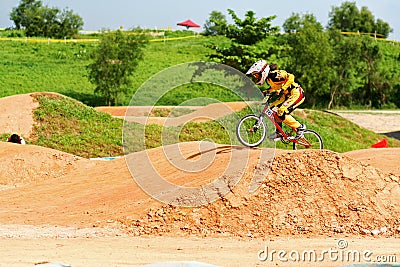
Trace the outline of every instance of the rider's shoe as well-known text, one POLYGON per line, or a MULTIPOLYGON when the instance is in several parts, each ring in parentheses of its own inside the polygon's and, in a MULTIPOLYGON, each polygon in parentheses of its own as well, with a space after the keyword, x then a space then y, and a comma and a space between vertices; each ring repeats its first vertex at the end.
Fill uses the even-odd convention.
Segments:
POLYGON ((268 135, 268 139, 276 141, 281 139, 282 135, 278 132, 276 132, 274 133, 269 136, 268 135))
POLYGON ((304 133, 305 129, 306 131, 306 126, 305 124, 301 124, 300 127, 297 128, 296 131, 297 129, 297 134, 296 138, 300 138, 303 137, 304 133))

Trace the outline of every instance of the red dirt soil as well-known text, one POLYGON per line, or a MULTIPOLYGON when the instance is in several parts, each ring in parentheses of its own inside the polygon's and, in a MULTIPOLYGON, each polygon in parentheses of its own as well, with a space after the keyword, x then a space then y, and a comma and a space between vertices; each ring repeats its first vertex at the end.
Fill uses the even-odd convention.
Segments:
MULTIPOLYGON (((215 145, 213 163, 199 172, 186 172, 173 165, 179 163, 198 164, 192 161, 207 154, 197 142, 183 143, 165 148, 158 148, 130 155, 126 159, 133 157, 130 166, 145 172, 143 163, 148 158, 161 176, 172 183, 188 186, 209 183, 222 175, 227 183, 243 173, 243 177, 227 196, 208 205, 193 208, 177 207, 160 203, 144 193, 131 176, 125 158, 108 161, 92 161, 50 149, 29 145, 20 145, 0 142, 0 159, 2 163, 0 178, 1 189, 0 194, 0 224, 69 226, 80 228, 116 228, 130 235, 140 236, 253 237, 263 237, 271 235, 290 236, 332 236, 339 233, 350 235, 371 234, 371 230, 378 230, 377 235, 400 237, 400 197, 399 170, 396 164, 400 156, 400 149, 379 149, 340 154, 325 150, 295 151, 277 151, 271 166, 259 157, 263 153, 271 153, 262 149, 237 148, 229 146, 215 145), (245 161, 245 169, 225 173, 231 160, 239 155, 245 161), (253 194, 249 193, 249 182, 255 173, 263 174, 263 181, 259 189, 253 194), (184 156, 171 159, 165 150, 178 148, 184 156)), ((2 105, 3 112, 12 111, 14 104, 2 105)), ((4 113, 2 118, 9 118, 4 113)))
POLYGON ((120 118, 123 118, 128 121, 144 124, 156 124, 166 126, 175 126, 182 125, 188 122, 203 122, 216 119, 232 113, 241 110, 247 106, 247 103, 243 102, 229 102, 227 103, 216 103, 201 107, 196 106, 194 107, 188 107, 193 110, 193 112, 177 117, 164 117, 150 116, 158 109, 164 109, 170 112, 175 108, 171 107, 132 106, 126 107, 97 107, 96 110, 108 113, 113 116, 120 118))

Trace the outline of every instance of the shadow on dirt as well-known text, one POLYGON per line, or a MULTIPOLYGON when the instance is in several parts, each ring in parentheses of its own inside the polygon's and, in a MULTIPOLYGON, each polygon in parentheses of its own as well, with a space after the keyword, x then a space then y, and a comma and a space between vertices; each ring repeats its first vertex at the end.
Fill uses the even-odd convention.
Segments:
POLYGON ((384 135, 385 135, 392 138, 396 138, 396 139, 400 140, 400 131, 394 131, 396 132, 392 132, 384 133, 384 135))

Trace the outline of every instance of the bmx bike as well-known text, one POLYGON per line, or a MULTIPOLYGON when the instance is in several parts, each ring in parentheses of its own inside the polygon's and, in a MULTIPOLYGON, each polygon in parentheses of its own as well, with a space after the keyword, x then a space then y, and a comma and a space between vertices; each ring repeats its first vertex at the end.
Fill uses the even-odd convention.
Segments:
POLYGON ((245 116, 240 119, 236 129, 237 138, 244 146, 251 147, 259 146, 265 139, 267 135, 267 126, 263 117, 267 117, 274 125, 281 136, 277 138, 272 141, 280 141, 285 144, 293 143, 293 150, 304 149, 323 149, 323 141, 320 135, 316 131, 308 129, 302 132, 302 134, 298 135, 296 129, 292 129, 286 133, 277 122, 281 121, 275 112, 269 106, 269 94, 263 100, 264 107, 260 115, 250 114, 245 116))

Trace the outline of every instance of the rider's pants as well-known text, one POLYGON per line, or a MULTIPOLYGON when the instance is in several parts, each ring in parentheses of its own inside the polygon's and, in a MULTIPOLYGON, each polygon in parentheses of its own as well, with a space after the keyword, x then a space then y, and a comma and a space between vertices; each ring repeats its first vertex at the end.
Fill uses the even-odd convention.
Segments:
MULTIPOLYGON (((281 116, 279 117, 282 121, 284 123, 293 129, 296 129, 300 127, 302 125, 291 115, 290 115, 298 106, 304 102, 305 98, 302 99, 294 105, 289 107, 288 106, 288 111, 281 116)), ((282 123, 278 124, 282 127, 282 123)), ((279 104, 278 107, 280 106, 279 104)))
POLYGON ((287 114, 284 119, 283 122, 284 123, 293 129, 296 129, 300 127, 301 125, 294 117, 288 114, 287 114))

